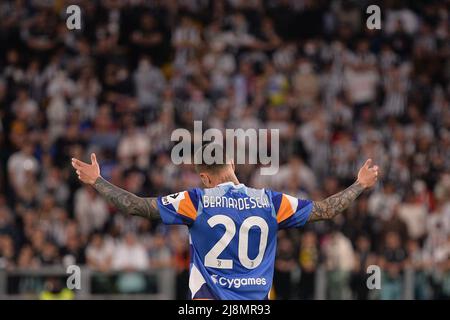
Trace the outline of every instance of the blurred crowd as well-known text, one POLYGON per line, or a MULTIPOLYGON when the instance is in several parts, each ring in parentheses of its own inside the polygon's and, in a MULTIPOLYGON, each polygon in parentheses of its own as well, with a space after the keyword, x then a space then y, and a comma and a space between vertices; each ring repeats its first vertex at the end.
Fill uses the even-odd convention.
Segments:
MULTIPOLYGON (((8 0, 0 2, 0 269, 33 268, 74 264, 87 265, 96 271, 129 271, 116 279, 113 286, 119 292, 144 292, 146 287, 138 271, 171 266, 177 269, 177 298, 186 297, 189 256, 187 230, 120 214, 89 187, 79 183, 70 165, 71 156, 87 160, 90 152, 96 152, 104 178, 140 196, 158 196, 201 185, 191 166, 175 166, 170 159, 172 131, 177 128, 192 130, 194 120, 203 120, 203 128, 279 128, 281 168, 276 176, 260 176, 256 165, 238 165, 238 178, 247 185, 276 189, 301 198, 320 199, 337 192, 354 181, 358 167, 370 156, 381 168, 382 176, 376 189, 361 196, 349 210, 331 223, 320 222, 300 230, 280 231, 273 294, 279 299, 314 299, 316 275, 322 265, 326 279, 326 297, 336 299, 402 299, 407 271, 412 269, 415 299, 450 298, 450 23, 449 1, 214 0, 127 0, 69 1, 82 7, 82 30, 68 30, 66 23, 68 1, 8 0), (366 286, 367 266, 374 264, 382 268, 382 290, 369 291, 366 286), (369 30, 366 26, 368 4, 379 4, 382 12, 381 30, 369 30)), ((96 286, 102 291, 111 286, 110 280, 98 276, 96 286)), ((28 282, 20 284, 22 290, 30 290, 28 282)))

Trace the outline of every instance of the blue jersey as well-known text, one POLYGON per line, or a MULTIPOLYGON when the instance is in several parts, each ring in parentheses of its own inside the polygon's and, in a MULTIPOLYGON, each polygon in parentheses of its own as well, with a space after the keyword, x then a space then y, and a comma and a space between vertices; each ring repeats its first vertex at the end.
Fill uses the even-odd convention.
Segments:
POLYGON ((191 256, 189 286, 191 299, 236 299, 240 300, 251 299, 267 299, 272 283, 276 250, 278 229, 298 227, 305 225, 312 210, 312 202, 308 200, 301 200, 285 194, 269 190, 249 188, 242 184, 236 185, 230 182, 221 184, 214 188, 203 189, 197 188, 158 198, 158 205, 162 221, 166 224, 184 224, 189 226, 190 252, 191 256))

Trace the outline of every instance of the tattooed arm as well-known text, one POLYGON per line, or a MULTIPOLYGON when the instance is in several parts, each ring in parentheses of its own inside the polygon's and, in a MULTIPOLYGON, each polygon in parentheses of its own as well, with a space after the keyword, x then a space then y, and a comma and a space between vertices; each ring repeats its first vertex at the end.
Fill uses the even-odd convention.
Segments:
POLYGON ((313 201, 313 209, 308 221, 312 222, 314 221, 331 219, 349 207, 352 202, 362 193, 365 188, 358 182, 356 182, 346 189, 321 201, 313 201))
POLYGON ((321 201, 314 201, 312 212, 308 220, 310 222, 331 219, 349 207, 364 190, 371 187, 376 183, 378 175, 378 166, 370 167, 372 161, 369 158, 358 173, 358 180, 346 189, 321 201))
POLYGON ((157 199, 153 197, 147 198, 139 197, 110 183, 101 177, 98 177, 93 185, 93 186, 100 194, 117 208, 121 212, 150 219, 156 219, 160 217, 157 205, 157 199))
POLYGON ((77 175, 82 182, 92 185, 107 201, 111 203, 119 210, 124 213, 132 215, 144 217, 150 219, 156 219, 160 217, 157 205, 156 198, 141 198, 108 182, 100 176, 100 169, 95 154, 91 154, 91 164, 85 163, 79 160, 72 158, 72 165, 76 170, 77 175))

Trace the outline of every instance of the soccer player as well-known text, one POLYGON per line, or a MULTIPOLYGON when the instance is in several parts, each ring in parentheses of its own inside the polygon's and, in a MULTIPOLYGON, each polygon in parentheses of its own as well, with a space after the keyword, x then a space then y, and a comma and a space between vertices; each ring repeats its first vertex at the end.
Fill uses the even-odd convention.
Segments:
POLYGON ((234 171, 234 163, 230 161, 208 165, 204 164, 196 165, 196 169, 206 188, 196 188, 162 197, 141 198, 110 183, 101 177, 100 170, 95 154, 91 154, 91 165, 72 158, 72 165, 81 181, 91 185, 105 198, 123 213, 153 219, 161 219, 164 224, 183 224, 189 226, 191 257, 189 286, 191 299, 267 299, 272 283, 277 238, 276 234, 279 229, 300 227, 309 222, 331 219, 343 211, 366 189, 371 187, 377 182, 378 166, 372 166, 372 159, 367 160, 358 173, 356 181, 346 189, 321 201, 301 200, 286 194, 266 189, 255 189, 239 183, 234 171))

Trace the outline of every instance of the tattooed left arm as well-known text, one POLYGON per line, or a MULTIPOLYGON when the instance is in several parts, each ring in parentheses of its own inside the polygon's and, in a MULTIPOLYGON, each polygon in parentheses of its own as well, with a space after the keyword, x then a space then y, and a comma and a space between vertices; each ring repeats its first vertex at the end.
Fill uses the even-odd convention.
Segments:
POLYGON ((358 172, 358 177, 355 183, 346 189, 321 201, 314 201, 312 212, 308 220, 310 222, 331 219, 349 207, 362 192, 367 188, 374 186, 378 177, 378 166, 371 167, 372 160, 368 159, 358 172))
POLYGON ((313 201, 313 207, 312 212, 308 220, 310 222, 321 220, 331 219, 349 207, 352 202, 362 193, 365 188, 358 182, 356 182, 346 189, 321 201, 313 201))

